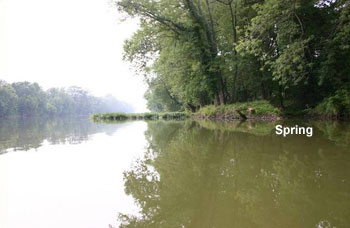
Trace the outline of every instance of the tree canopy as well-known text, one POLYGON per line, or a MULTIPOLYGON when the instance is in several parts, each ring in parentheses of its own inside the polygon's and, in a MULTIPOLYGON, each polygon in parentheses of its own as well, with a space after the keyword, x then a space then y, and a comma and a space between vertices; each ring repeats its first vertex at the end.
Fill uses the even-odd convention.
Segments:
POLYGON ((261 99, 265 99, 282 108, 286 106, 300 108, 314 107, 325 99, 334 96, 337 90, 342 89, 350 82, 349 47, 350 35, 350 2, 346 0, 288 0, 284 1, 274 0, 213 0, 182 0, 178 1, 162 0, 121 0, 116 3, 120 11, 127 13, 131 17, 137 17, 140 21, 140 28, 124 45, 124 59, 134 63, 138 72, 144 75, 149 86, 146 96, 149 109, 156 111, 171 111, 183 109, 195 110, 202 106, 210 104, 223 104, 261 99))
POLYGON ((45 91, 36 83, 22 82, 18 82, 10 84, 0 80, 0 117, 4 116, 15 115, 27 116, 38 115, 85 115, 96 112, 133 112, 133 107, 126 103, 117 100, 117 99, 110 95, 103 97, 96 97, 92 95, 87 91, 79 87, 73 86, 67 89, 61 88, 52 88, 45 91))

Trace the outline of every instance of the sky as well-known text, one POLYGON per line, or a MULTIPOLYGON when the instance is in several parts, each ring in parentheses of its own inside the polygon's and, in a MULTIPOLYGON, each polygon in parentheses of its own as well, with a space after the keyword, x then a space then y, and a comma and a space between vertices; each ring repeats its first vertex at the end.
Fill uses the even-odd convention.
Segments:
POLYGON ((124 40, 130 37, 138 29, 137 20, 129 20, 121 22, 122 15, 111 5, 112 0, 0 0, 0 79, 9 82, 24 81, 37 82, 45 89, 53 87, 67 87, 75 85, 88 90, 94 95, 99 96, 110 94, 135 106, 137 112, 146 111, 146 102, 143 95, 147 87, 143 81, 142 76, 135 75, 129 63, 122 60, 124 40))

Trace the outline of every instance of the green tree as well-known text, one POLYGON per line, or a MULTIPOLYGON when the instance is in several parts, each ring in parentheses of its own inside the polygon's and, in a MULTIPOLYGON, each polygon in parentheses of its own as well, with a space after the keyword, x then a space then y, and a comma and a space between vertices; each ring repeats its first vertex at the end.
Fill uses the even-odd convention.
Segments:
POLYGON ((349 0, 330 1, 326 0, 289 0, 285 1, 271 0, 260 1, 234 0, 182 0, 177 2, 166 0, 123 0, 116 3, 119 9, 129 15, 140 19, 140 29, 124 44, 125 59, 134 63, 138 72, 143 73, 150 84, 146 97, 156 109, 162 109, 169 104, 169 99, 164 99, 166 92, 184 108, 195 110, 204 105, 230 103, 260 99, 267 99, 280 108, 288 107, 305 108, 314 107, 325 98, 334 95, 339 88, 349 82, 349 27, 349 0))
POLYGON ((97 97, 93 96, 87 91, 79 87, 74 86, 67 89, 59 88, 52 88, 46 91, 43 90, 37 83, 19 82, 9 84, 3 81, 0 81, 0 116, 16 115, 27 116, 41 115, 44 116, 87 115, 96 112, 133 112, 134 108, 130 105, 124 102, 122 102, 110 95, 103 97, 97 97))
MULTIPOLYGON (((126 59, 138 62, 137 67, 147 73, 152 73, 152 70, 159 71, 159 67, 151 68, 147 65, 150 55, 158 54, 159 61, 169 66, 179 62, 181 58, 185 58, 179 69, 188 71, 192 71, 189 76, 181 73, 180 78, 188 77, 192 74, 197 83, 193 83, 190 89, 196 91, 199 83, 205 84, 207 95, 207 100, 221 104, 225 104, 225 87, 221 68, 219 63, 221 58, 219 54, 217 39, 212 13, 212 7, 208 1, 196 1, 188 0, 179 2, 165 1, 156 2, 154 1, 139 1, 125 0, 117 3, 120 9, 132 16, 137 16, 141 18, 141 28, 125 45, 126 59), (177 48, 170 48, 175 45, 177 48)), ((179 85, 183 92, 187 90, 182 85, 179 85)), ((182 80, 175 77, 174 80, 182 80)), ((175 67, 170 68, 175 70, 175 67)))
POLYGON ((16 92, 16 93, 18 97, 18 112, 22 115, 44 114, 46 106, 46 95, 42 89, 37 83, 21 82, 15 82, 17 83, 12 83, 12 86, 16 92))
POLYGON ((3 81, 0 81, 0 116, 5 116, 9 115, 14 114, 16 113, 17 109, 18 96, 17 96, 16 92, 11 85, 3 81))

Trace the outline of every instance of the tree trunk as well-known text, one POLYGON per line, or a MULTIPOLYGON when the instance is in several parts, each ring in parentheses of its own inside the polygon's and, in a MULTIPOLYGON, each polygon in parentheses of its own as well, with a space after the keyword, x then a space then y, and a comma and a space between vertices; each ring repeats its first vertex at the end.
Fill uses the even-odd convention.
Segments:
POLYGON ((285 109, 284 104, 284 100, 282 92, 282 87, 283 86, 279 85, 279 97, 280 109, 283 110, 285 109))
POLYGON ((208 24, 208 21, 203 13, 199 2, 196 6, 191 0, 185 0, 188 9, 191 15, 193 20, 198 24, 203 31, 205 35, 203 38, 199 29, 196 32, 197 38, 200 44, 201 48, 201 55, 200 62, 201 60, 201 65, 205 67, 204 73, 217 82, 213 84, 213 91, 216 91, 215 100, 218 104, 225 104, 225 86, 222 75, 221 69, 217 66, 215 66, 216 59, 218 56, 218 51, 215 30, 210 8, 209 1, 206 1, 210 24, 208 24), (208 53, 202 48, 206 46, 204 42, 207 41, 209 53, 208 53), (209 70, 209 68, 213 68, 214 66, 215 70, 209 70))
POLYGON ((236 30, 237 20, 236 10, 237 8, 237 0, 235 2, 235 6, 233 11, 232 4, 233 1, 232 0, 228 2, 228 4, 230 11, 231 19, 233 34, 233 38, 234 46, 233 44, 234 60, 234 75, 232 91, 232 102, 234 102, 238 99, 236 99, 237 94, 236 89, 236 84, 238 75, 237 56, 236 48, 237 40, 237 28, 236 30))

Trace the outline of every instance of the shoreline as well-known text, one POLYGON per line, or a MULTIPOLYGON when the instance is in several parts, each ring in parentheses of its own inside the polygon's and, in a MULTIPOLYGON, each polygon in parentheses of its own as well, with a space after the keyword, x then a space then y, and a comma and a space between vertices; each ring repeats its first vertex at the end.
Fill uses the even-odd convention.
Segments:
POLYGON ((289 110, 282 111, 272 105, 266 101, 261 100, 257 101, 231 104, 219 106, 209 105, 201 108, 195 112, 168 112, 158 113, 154 112, 142 113, 100 113, 92 114, 91 116, 94 121, 135 120, 181 120, 189 118, 200 120, 226 121, 243 120, 250 120, 265 121, 269 122, 287 119, 299 118, 303 119, 326 120, 349 121, 349 117, 345 116, 341 116, 318 113, 313 109, 307 110, 301 110, 292 112, 289 110))
POLYGON ((334 116, 327 116, 305 115, 275 115, 271 114, 259 115, 247 115, 245 119, 240 116, 231 114, 227 115, 222 114, 216 115, 206 115, 195 113, 175 112, 177 113, 135 113, 131 114, 125 113, 101 113, 93 114, 90 116, 95 122, 104 121, 108 122, 111 121, 142 120, 183 120, 187 119, 200 120, 206 120, 222 122, 245 121, 253 121, 274 122, 282 120, 293 119, 316 120, 349 122, 350 120, 346 118, 338 118, 334 116))

